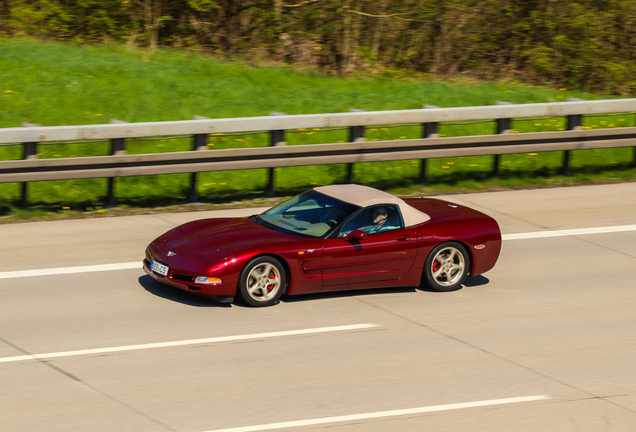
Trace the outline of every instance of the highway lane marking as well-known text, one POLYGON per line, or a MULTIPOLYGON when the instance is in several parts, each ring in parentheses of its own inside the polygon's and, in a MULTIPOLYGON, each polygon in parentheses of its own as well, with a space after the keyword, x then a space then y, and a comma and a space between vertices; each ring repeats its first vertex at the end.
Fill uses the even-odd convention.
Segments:
MULTIPOLYGON (((141 261, 134 262, 129 262, 95 265, 55 268, 27 270, 0 272, 0 279, 21 278, 26 277, 59 275, 70 274, 131 269, 142 269, 141 261)), ((625 225, 621 226, 617 226, 556 230, 506 234, 501 235, 503 241, 556 237, 586 235, 636 231, 636 225, 625 225)))
POLYGON ((0 272, 0 279, 16 278, 38 276, 45 276, 69 274, 106 271, 130 269, 136 268, 138 269, 142 269, 142 262, 141 261, 108 264, 81 266, 41 269, 14 271, 4 272, 0 272))
POLYGON ((237 341, 280 337, 312 334, 366 329, 378 327, 377 324, 366 323, 362 324, 313 328, 296 330, 272 332, 208 338, 165 342, 123 346, 81 350, 49 353, 16 356, 0 358, 0 363, 13 362, 27 360, 41 360, 53 358, 106 353, 170 347, 237 341))
POLYGON ((537 395, 535 396, 530 396, 488 400, 422 407, 407 409, 374 412, 358 414, 329 417, 257 425, 222 429, 209 430, 204 432, 251 432, 318 425, 325 424, 354 421, 399 416, 427 413, 469 408, 490 406, 537 401, 551 399, 546 395, 537 395))
POLYGON ((533 232, 508 234, 501 235, 503 240, 516 240, 529 239, 554 237, 573 236, 623 232, 636 231, 636 225, 625 225, 621 226, 613 226, 603 227, 587 228, 569 229, 533 232))

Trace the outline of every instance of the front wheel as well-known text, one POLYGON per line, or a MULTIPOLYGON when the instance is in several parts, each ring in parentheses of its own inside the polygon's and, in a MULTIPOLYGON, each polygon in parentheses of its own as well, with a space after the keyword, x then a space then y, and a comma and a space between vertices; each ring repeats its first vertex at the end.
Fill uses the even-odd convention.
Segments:
POLYGON ((239 277, 239 293, 243 300, 250 306, 259 307, 272 305, 278 301, 284 290, 286 282, 286 276, 284 268, 277 259, 267 256, 252 259, 243 269, 239 277))
POLYGON ((456 242, 449 242, 441 244, 434 248, 428 257, 425 264, 424 273, 425 281, 432 290, 445 292, 458 289, 464 281, 468 274, 469 268, 469 259, 468 254, 464 246, 456 242))

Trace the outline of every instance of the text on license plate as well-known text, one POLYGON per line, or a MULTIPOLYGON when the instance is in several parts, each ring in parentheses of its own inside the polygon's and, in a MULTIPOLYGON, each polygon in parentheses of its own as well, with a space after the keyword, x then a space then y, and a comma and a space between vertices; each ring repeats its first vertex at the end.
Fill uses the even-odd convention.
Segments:
POLYGON ((169 267, 156 261, 152 261, 151 264, 151 270, 163 276, 167 277, 169 269, 169 267))

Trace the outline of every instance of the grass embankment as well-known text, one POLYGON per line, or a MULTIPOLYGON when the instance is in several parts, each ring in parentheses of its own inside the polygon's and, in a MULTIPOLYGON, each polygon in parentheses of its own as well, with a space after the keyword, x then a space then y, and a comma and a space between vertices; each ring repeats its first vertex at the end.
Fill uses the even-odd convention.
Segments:
MULTIPOLYGON (((423 103, 446 107, 492 105, 498 100, 520 103, 561 102, 569 96, 600 100, 604 97, 565 90, 536 89, 513 83, 448 83, 437 81, 335 78, 278 66, 253 67, 244 63, 214 59, 199 54, 160 50, 151 55, 119 46, 75 47, 62 44, 0 40, 0 127, 15 127, 25 122, 49 126, 107 123, 112 118, 133 122, 191 119, 195 114, 214 118, 268 115, 273 110, 290 114, 344 112, 353 107, 370 111, 421 108, 423 103)), ((355 164, 354 181, 398 193, 430 193, 627 180, 636 180, 636 172, 629 168, 633 155, 631 148, 571 152, 572 175, 567 178, 558 176, 562 158, 561 152, 502 156, 499 179, 490 178, 493 156, 428 160, 428 187, 419 186, 419 161, 406 161, 355 164)), ((20 194, 20 184, 0 184, 0 220, 40 216, 53 212, 69 215, 100 210, 106 190, 106 178, 32 183, 29 188, 30 210, 26 212, 16 209, 20 194)), ((188 187, 189 174, 117 178, 116 194, 121 208, 166 206, 183 201, 188 187)), ((218 203, 261 197, 267 181, 267 170, 203 173, 199 175, 199 194, 201 202, 218 203)), ((344 182, 346 165, 281 168, 276 171, 276 187, 279 196, 290 195, 313 186, 344 182)), ((109 142, 96 143, 39 145, 39 158, 56 158, 108 154, 109 142)), ((190 139, 168 139, 157 141, 127 141, 127 151, 131 154, 190 150, 190 139)), ((347 131, 298 130, 287 134, 288 145, 296 145, 347 141, 347 131)), ((210 136, 209 149, 268 146, 268 135, 237 136, 210 136)), ((377 128, 367 129, 367 140, 418 138, 421 134, 421 127, 377 128)), ((488 134, 495 132, 493 122, 469 125, 439 125, 440 136, 488 134)), ((513 130, 519 132, 563 130, 565 118, 513 122, 513 130)), ((584 128, 635 126, 635 114, 621 116, 584 118, 584 128)), ((1 146, 0 160, 20 159, 22 146, 1 146)))

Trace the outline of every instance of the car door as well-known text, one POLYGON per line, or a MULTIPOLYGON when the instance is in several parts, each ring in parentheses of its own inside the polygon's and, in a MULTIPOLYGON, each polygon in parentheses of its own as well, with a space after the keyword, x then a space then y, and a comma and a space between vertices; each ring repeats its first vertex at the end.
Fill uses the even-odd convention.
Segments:
POLYGON ((374 208, 365 209, 352 220, 345 225, 338 237, 325 239, 323 251, 323 291, 341 289, 340 285, 350 285, 349 288, 363 288, 365 283, 381 281, 391 281, 401 278, 409 271, 413 264, 417 253, 417 239, 413 230, 405 228, 397 206, 387 206, 392 214, 393 226, 383 231, 375 232, 362 226, 374 208), (367 230, 369 233, 365 239, 359 240, 355 239, 347 240, 343 237, 350 228, 367 230))

